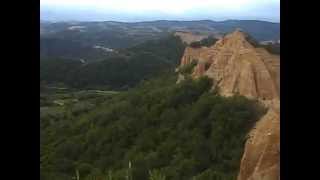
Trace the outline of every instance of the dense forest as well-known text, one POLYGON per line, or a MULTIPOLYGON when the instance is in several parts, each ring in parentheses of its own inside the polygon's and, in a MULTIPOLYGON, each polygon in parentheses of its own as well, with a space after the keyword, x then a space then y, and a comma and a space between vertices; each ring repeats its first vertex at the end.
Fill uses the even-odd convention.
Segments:
POLYGON ((178 37, 170 36, 169 37, 159 40, 148 41, 133 47, 125 49, 119 51, 119 54, 111 57, 107 57, 105 60, 88 63, 84 63, 78 60, 62 59, 44 59, 40 60, 40 82, 46 84, 63 83, 65 86, 77 88, 100 88, 116 90, 122 89, 126 89, 135 85, 142 80, 147 79, 166 69, 174 69, 178 64, 181 56, 182 56, 185 46, 178 37))
POLYGON ((115 180, 126 179, 138 180, 157 179, 175 180, 188 179, 206 180, 211 179, 236 179, 246 136, 249 130, 264 112, 264 108, 256 102, 245 98, 241 96, 225 97, 218 95, 218 89, 210 92, 212 80, 205 77, 195 80, 188 79, 176 85, 177 76, 172 71, 164 73, 160 77, 141 82, 138 86, 128 91, 119 93, 109 92, 100 93, 74 92, 44 93, 41 99, 41 120, 40 124, 41 140, 41 162, 41 180, 61 180, 74 178, 78 175, 83 179, 111 179, 115 180))

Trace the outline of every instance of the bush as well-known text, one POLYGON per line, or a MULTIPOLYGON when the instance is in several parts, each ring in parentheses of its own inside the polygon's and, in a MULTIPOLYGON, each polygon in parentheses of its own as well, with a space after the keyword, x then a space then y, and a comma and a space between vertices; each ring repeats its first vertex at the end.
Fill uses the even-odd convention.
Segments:
POLYGON ((203 39, 200 41, 192 42, 190 45, 190 47, 197 48, 199 48, 203 46, 209 47, 215 44, 218 39, 214 38, 213 36, 209 36, 208 38, 203 39))
POLYGON ((159 170, 151 170, 153 171, 149 171, 149 180, 166 180, 166 176, 162 174, 159 170))
POLYGON ((197 60, 192 60, 191 63, 185 65, 181 67, 179 67, 179 73, 180 73, 184 75, 186 75, 191 74, 194 68, 197 64, 197 60))

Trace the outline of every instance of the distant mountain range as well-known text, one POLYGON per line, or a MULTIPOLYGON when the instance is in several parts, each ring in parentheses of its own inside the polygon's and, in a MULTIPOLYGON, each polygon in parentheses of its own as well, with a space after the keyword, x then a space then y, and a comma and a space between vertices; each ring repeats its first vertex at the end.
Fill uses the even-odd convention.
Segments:
POLYGON ((112 21, 90 22, 78 22, 74 21, 60 22, 53 22, 40 20, 40 26, 41 54, 42 57, 58 57, 92 59, 100 58, 109 53, 100 49, 95 49, 94 47, 99 46, 111 49, 125 48, 134 46, 143 42, 164 37, 177 31, 185 31, 197 34, 220 36, 233 31, 237 28, 239 28, 248 33, 254 38, 259 41, 278 41, 280 38, 280 23, 274 23, 265 21, 247 20, 241 20, 213 21, 209 20, 191 21, 169 21, 165 20, 141 22, 118 22, 112 21))

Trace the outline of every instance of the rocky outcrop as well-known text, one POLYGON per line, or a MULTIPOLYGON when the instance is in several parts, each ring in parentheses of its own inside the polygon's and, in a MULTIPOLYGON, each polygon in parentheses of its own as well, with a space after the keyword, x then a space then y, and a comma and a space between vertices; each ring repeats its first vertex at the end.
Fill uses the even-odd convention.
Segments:
POLYGON ((245 146, 245 150, 241 162, 240 171, 238 176, 238 180, 276 180, 280 179, 279 174, 280 176, 280 109, 279 104, 281 103, 277 100, 275 100, 268 105, 269 109, 267 113, 257 122, 255 128, 251 130, 245 146))
POLYGON ((219 88, 220 95, 229 96, 238 93, 252 99, 256 99, 260 101, 268 107, 268 112, 258 121, 253 130, 249 133, 249 137, 246 143, 244 152, 240 167, 240 171, 238 176, 238 180, 274 180, 279 178, 280 152, 279 146, 280 142, 280 109, 279 107, 280 103, 279 99, 280 95, 280 57, 269 53, 264 49, 255 47, 248 40, 248 35, 239 30, 238 30, 224 37, 218 41, 211 47, 207 47, 195 48, 187 47, 181 60, 180 67, 190 63, 195 60, 198 64, 195 66, 191 75, 194 79, 203 76, 207 76, 214 80, 219 88))
POLYGON ((250 98, 257 98, 265 100, 269 100, 279 98, 280 65, 280 60, 279 56, 272 55, 265 50, 265 49, 253 47, 246 39, 246 34, 238 30, 224 37, 211 47, 207 47, 195 48, 187 47, 181 61, 181 66, 189 63, 193 61, 197 61, 197 64, 193 71, 192 76, 196 78, 205 75, 211 78, 218 83, 222 95, 229 96, 238 93, 246 96, 250 98))

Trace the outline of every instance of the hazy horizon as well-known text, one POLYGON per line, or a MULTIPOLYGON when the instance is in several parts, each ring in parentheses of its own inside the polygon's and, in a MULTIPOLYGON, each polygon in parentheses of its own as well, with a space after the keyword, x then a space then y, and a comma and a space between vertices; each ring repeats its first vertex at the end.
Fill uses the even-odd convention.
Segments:
POLYGON ((60 0, 40 0, 40 19, 48 21, 108 21, 131 22, 153 21, 162 20, 192 21, 203 20, 221 21, 230 20, 259 20, 280 23, 280 0, 223 0, 225 1, 207 0, 198 1, 192 0, 178 0, 174 1, 166 0, 159 1, 135 0, 136 1, 122 0, 113 1, 105 0, 70 0, 66 1, 60 0))
POLYGON ((199 21, 210 21, 217 22, 234 21, 260 21, 264 22, 275 23, 280 24, 280 22, 276 22, 267 20, 253 19, 227 19, 221 20, 203 19, 186 20, 168 19, 163 19, 145 20, 130 21, 120 20, 72 20, 74 19, 66 20, 58 20, 42 19, 40 18, 41 21, 53 23, 66 22, 103 22, 111 22, 128 23, 133 23, 148 22, 165 21, 178 21, 182 22, 199 21))

